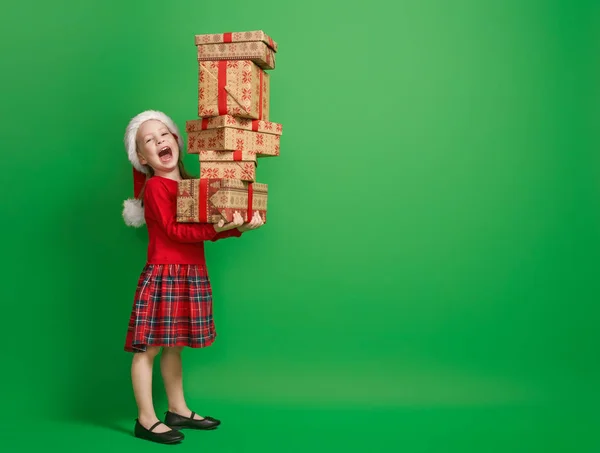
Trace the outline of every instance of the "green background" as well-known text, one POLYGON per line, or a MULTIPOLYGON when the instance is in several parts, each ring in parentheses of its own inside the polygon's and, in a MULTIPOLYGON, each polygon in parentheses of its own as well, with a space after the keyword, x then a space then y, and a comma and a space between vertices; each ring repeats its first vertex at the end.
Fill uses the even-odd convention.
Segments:
MULTIPOLYGON (((369 1, 352 6, 343 1, 263 2, 146 1, 98 3, 21 1, 3 7, 2 47, 3 253, 1 429, 9 452, 55 445, 66 451, 158 451, 161 447, 130 436, 136 412, 129 379, 130 355, 122 350, 136 282, 146 257, 147 231, 127 228, 121 218, 122 201, 132 194, 131 170, 121 140, 129 118, 148 108, 166 111, 180 126, 197 116, 197 67, 194 34, 263 29, 278 42, 277 67, 271 74, 271 120, 284 124, 281 157, 260 161, 258 179, 269 184, 269 223, 244 237, 206 245, 219 339, 212 348, 185 352, 185 382, 190 407, 225 421, 217 432, 190 432, 178 450, 228 452, 370 451, 441 452, 598 452, 599 357, 600 160, 598 155, 600 109, 600 3, 591 1, 369 1)), ((155 379, 157 413, 162 416, 166 404, 158 371, 155 379)), ((199 173, 195 156, 186 156, 187 169, 199 173)))

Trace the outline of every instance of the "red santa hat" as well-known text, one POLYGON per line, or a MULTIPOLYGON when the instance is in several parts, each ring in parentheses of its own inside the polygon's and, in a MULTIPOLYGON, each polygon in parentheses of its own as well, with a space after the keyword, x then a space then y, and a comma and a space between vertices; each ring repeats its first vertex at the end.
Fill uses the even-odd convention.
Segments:
POLYGON ((147 110, 133 117, 127 126, 124 138, 124 142, 128 157, 133 167, 134 197, 125 200, 123 206, 123 217, 127 226, 139 227, 145 224, 144 211, 142 200, 138 198, 143 187, 150 172, 149 166, 140 164, 138 156, 137 144, 136 139, 139 127, 145 122, 149 120, 157 120, 165 124, 172 134, 176 137, 179 147, 180 154, 183 149, 183 143, 178 128, 171 118, 162 112, 153 110, 147 110))

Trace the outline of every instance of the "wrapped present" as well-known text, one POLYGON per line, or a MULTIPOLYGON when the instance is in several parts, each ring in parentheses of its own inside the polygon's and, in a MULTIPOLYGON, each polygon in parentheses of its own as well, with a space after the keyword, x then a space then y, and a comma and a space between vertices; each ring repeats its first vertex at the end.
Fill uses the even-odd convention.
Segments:
POLYGON ((218 116, 196 120, 192 120, 186 121, 186 132, 197 132, 209 129, 228 127, 264 133, 282 135, 282 124, 271 122, 267 120, 259 120, 230 116, 232 115, 224 115, 222 116, 218 116))
POLYGON ((204 34, 195 36, 195 43, 197 47, 197 55, 198 61, 215 60, 251 60, 265 70, 275 69, 275 54, 277 51, 277 43, 272 40, 267 34, 260 30, 254 31, 214 34, 204 34))
POLYGON ((257 163, 256 155, 254 152, 237 150, 239 151, 221 151, 203 150, 198 153, 200 162, 250 162, 257 163))
POLYGON ((263 121, 250 121, 228 116, 200 121, 196 120, 186 122, 186 131, 188 131, 188 153, 197 154, 206 151, 241 151, 251 153, 259 157, 280 156, 280 140, 282 129, 280 124, 263 121))
POLYGON ((178 222, 197 223, 217 223, 222 219, 226 222, 232 222, 234 211, 239 211, 245 222, 251 220, 253 213, 258 211, 266 224, 268 185, 260 183, 250 183, 235 179, 214 179, 203 178, 178 181, 177 206, 176 218, 178 222))
POLYGON ((269 100, 270 80, 269 75, 251 61, 247 60, 235 61, 205 61, 199 63, 198 88, 198 117, 207 118, 223 115, 231 115, 244 118, 268 120, 269 116, 269 100))
POLYGON ((250 182, 254 182, 256 179, 256 163, 254 162, 240 161, 242 162, 201 162, 200 167, 200 178, 214 178, 237 179, 250 182))

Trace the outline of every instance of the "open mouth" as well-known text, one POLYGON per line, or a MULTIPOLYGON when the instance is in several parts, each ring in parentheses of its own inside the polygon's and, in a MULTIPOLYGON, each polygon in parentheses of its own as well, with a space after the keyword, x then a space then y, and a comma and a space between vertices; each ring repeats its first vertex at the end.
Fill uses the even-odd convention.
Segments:
POLYGON ((161 149, 158 154, 159 159, 163 162, 167 162, 172 159, 173 155, 171 148, 167 146, 166 146, 162 148, 161 149))

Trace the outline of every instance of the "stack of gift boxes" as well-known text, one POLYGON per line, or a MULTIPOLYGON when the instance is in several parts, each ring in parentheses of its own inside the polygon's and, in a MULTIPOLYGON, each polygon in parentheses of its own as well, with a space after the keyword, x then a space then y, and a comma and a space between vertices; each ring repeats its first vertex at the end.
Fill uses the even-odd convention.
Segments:
POLYGON ((234 33, 195 35, 198 63, 198 119, 187 121, 188 153, 199 155, 200 178, 180 181, 177 198, 177 221, 182 222, 218 223, 222 218, 226 223, 232 221, 234 211, 240 212, 245 221, 249 221, 256 210, 266 223, 268 185, 256 181, 257 167, 261 158, 278 156, 280 152, 280 139, 283 125, 270 122, 270 74, 266 71, 275 69, 275 55, 278 45, 262 31, 251 31, 234 33))

